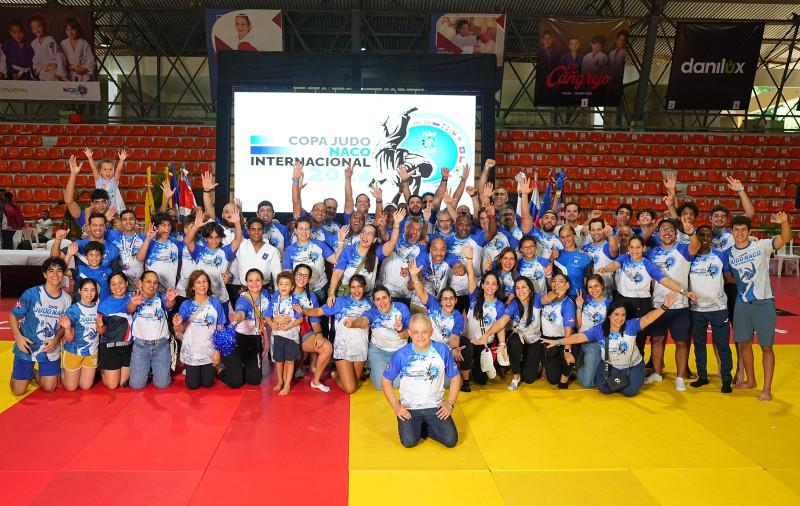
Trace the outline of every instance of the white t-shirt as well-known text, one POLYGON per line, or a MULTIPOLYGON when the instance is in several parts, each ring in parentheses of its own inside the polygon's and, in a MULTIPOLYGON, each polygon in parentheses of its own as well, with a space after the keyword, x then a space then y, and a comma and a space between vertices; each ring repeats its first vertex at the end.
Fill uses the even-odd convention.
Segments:
POLYGON ((648 259, 643 257, 640 262, 633 261, 629 254, 624 254, 619 256, 617 260, 621 267, 615 273, 615 286, 621 296, 633 298, 650 298, 651 281, 659 282, 665 277, 658 267, 648 259))
MULTIPOLYGON (((640 319, 636 318, 631 320, 626 321, 624 329, 620 332, 613 332, 609 331, 609 356, 607 359, 614 368, 621 369, 625 369, 637 365, 643 360, 636 344, 637 333, 641 330, 640 319)), ((601 356, 606 360, 605 343, 605 338, 602 325, 598 325, 584 332, 590 342, 596 342, 600 345, 601 351, 601 356)))
POLYGON ((562 250, 563 246, 557 234, 548 234, 535 227, 531 229, 531 234, 535 238, 537 246, 537 256, 550 259, 553 249, 562 250))
POLYGON ((404 276, 400 274, 402 269, 407 269, 411 258, 419 258, 427 253, 427 248, 423 245, 417 243, 413 244, 409 243, 403 235, 394 250, 383 262, 381 268, 380 280, 390 291, 393 297, 402 298, 411 298, 411 291, 408 287, 409 275, 404 276))
POLYGON ((142 298, 143 303, 137 307, 135 311, 132 315, 131 334, 135 340, 140 340, 151 341, 163 338, 168 338, 167 314, 168 312, 166 298, 162 295, 157 295, 152 299, 148 299, 142 298))
POLYGON ((732 247, 724 252, 728 258, 730 267, 736 280, 738 293, 736 301, 747 302, 774 298, 769 277, 769 263, 771 253, 775 250, 774 239, 763 239, 757 241, 753 241, 743 248, 732 247))
POLYGON ((724 253, 712 249, 708 254, 696 256, 692 262, 689 277, 690 290, 699 296, 697 301, 690 300, 690 309, 694 311, 703 312, 722 310, 727 310, 727 297, 724 290, 724 280, 723 273, 731 273, 728 259, 724 253))
MULTIPOLYGON (((480 232, 463 239, 454 236, 448 244, 448 252, 456 256, 459 262, 466 267, 468 260, 462 249, 465 244, 474 250, 472 259, 476 284, 480 284, 481 280, 482 264, 481 260, 483 256, 482 246, 486 244, 485 235, 480 232)), ((461 276, 452 275, 450 283, 458 296, 468 295, 468 273, 461 276)))
MULTIPOLYGON (((683 288, 687 288, 689 272, 694 256, 689 253, 689 244, 677 244, 667 250, 662 247, 655 248, 649 252, 648 257, 662 272, 667 277, 683 288)), ((658 307, 663 304, 667 295, 673 291, 657 282, 653 285, 652 307, 658 307)), ((680 294, 670 309, 679 309, 688 307, 688 298, 680 294)))

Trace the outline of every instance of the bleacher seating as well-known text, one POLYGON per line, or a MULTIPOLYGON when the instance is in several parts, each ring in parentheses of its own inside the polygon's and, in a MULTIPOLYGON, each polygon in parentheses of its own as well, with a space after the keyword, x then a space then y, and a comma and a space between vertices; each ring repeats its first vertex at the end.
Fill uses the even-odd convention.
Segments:
MULTIPOLYGON (((215 143, 216 128, 210 126, 196 127, 157 125, 46 125, 0 123, 0 188, 13 191, 26 219, 39 218, 42 209, 51 209, 55 218, 62 218, 64 211, 63 206, 56 206, 56 202, 62 199, 69 172, 67 160, 73 153, 81 161, 85 161, 84 147, 92 148, 94 161, 98 162, 104 158, 113 159, 116 164, 118 150, 123 148, 131 152, 120 181, 120 189, 126 201, 136 208, 137 215, 143 216, 139 209, 144 201, 143 190, 147 167, 151 167, 153 172, 162 171, 171 164, 186 167, 192 177, 192 187, 200 187, 199 174, 212 170, 216 158, 215 143)), ((94 188, 89 168, 85 165, 76 182, 76 191, 94 188)))
POLYGON ((795 185, 800 183, 800 134, 769 135, 725 134, 683 134, 567 131, 503 130, 496 133, 497 184, 511 191, 516 191, 514 178, 520 171, 531 177, 535 171, 542 181, 551 170, 565 170, 568 184, 564 187, 569 199, 573 194, 584 209, 594 207, 607 211, 630 198, 635 209, 649 206, 661 211, 666 209, 662 199, 665 191, 661 181, 669 173, 677 174, 678 199, 692 199, 704 213, 719 202, 734 210, 741 210, 738 198, 728 189, 726 177, 731 176, 742 181, 756 205, 755 223, 765 223, 769 214, 781 210, 789 213, 792 224, 800 224, 800 210, 794 208, 795 185))

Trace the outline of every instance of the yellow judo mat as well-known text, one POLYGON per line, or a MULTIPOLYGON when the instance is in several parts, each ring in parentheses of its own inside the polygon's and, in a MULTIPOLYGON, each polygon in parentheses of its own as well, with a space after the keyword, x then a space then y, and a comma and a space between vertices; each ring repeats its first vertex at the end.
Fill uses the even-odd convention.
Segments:
POLYGON ((399 442, 394 414, 382 394, 367 381, 351 399, 350 413, 349 502, 354 505, 430 504, 434 505, 697 504, 800 504, 800 345, 775 346, 777 363, 771 402, 758 402, 762 376, 760 351, 755 347, 758 388, 722 394, 711 347, 709 368, 710 384, 699 389, 675 390, 674 346, 668 346, 666 376, 662 383, 644 386, 637 397, 606 396, 573 382, 569 390, 559 390, 542 380, 509 392, 510 375, 459 395, 453 415, 459 434, 459 444, 450 450, 428 439, 413 449, 405 449, 399 442))

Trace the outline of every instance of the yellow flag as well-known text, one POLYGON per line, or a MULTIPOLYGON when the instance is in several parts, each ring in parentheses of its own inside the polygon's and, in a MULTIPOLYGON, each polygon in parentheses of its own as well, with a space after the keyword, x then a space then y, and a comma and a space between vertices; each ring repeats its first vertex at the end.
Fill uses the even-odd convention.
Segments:
POLYGON ((152 183, 151 166, 146 169, 147 179, 145 197, 145 230, 148 231, 150 230, 151 221, 151 217, 155 212, 154 201, 152 191, 152 183))

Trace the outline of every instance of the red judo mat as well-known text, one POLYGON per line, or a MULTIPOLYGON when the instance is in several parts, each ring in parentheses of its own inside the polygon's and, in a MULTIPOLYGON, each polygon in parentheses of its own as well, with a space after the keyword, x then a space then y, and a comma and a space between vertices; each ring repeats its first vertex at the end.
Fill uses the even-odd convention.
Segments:
POLYGON ((2 504, 188 504, 225 503, 256 500, 259 490, 276 503, 309 502, 339 505, 348 502, 349 397, 335 389, 326 394, 310 388, 310 374, 296 383, 290 395, 281 398, 272 390, 274 375, 261 385, 233 390, 219 383, 207 390, 188 391, 180 374, 168 389, 158 390, 151 385, 138 392, 126 388, 110 391, 99 385, 89 391, 67 392, 61 389, 49 395, 38 390, 0 414, 0 433, 7 435, 0 461, 0 479, 5 478, 0 496, 2 504))

